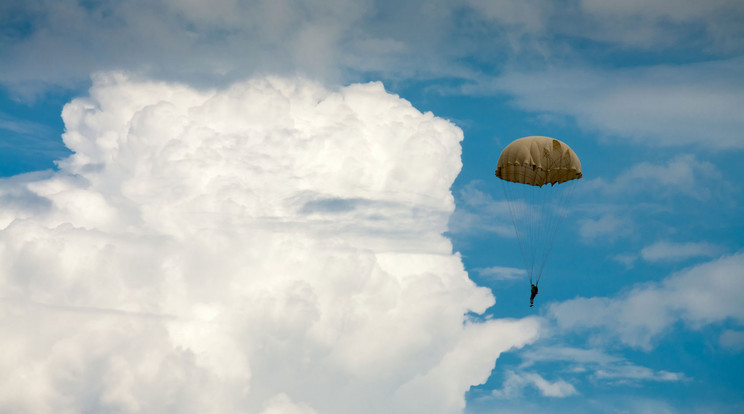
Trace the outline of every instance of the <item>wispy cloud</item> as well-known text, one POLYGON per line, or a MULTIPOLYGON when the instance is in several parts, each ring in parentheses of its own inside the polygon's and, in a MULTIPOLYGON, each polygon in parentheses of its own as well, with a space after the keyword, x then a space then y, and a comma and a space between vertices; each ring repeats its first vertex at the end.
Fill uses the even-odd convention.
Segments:
POLYGON ((717 0, 705 3, 689 2, 681 3, 671 0, 655 0, 639 2, 633 1, 619 3, 607 0, 583 0, 580 7, 588 16, 592 16, 597 23, 588 33, 592 38, 638 47, 668 46, 680 41, 680 37, 685 37, 684 25, 695 25, 703 29, 703 39, 698 38, 697 42, 705 41, 717 49, 724 50, 731 48, 737 49, 741 44, 744 33, 736 23, 744 14, 744 10, 738 2, 730 0, 717 0), (671 25, 665 22, 676 23, 671 25))
POLYGON ((707 242, 695 242, 679 243, 664 241, 660 241, 645 247, 641 250, 640 254, 643 259, 650 262, 667 261, 680 261, 695 257, 714 257, 723 253, 724 249, 720 246, 707 242))
POLYGON ((617 197, 625 197, 629 194, 653 193, 658 197, 669 197, 684 196, 699 199, 709 199, 720 188, 726 188, 727 184, 726 176, 711 162, 702 160, 695 155, 683 154, 658 163, 644 162, 631 166, 626 170, 617 175, 614 179, 608 180, 601 178, 590 179, 585 182, 582 191, 600 191, 605 194, 617 197))
POLYGON ((619 340, 626 345, 650 350, 656 338, 680 320, 693 328, 730 319, 744 323, 744 308, 740 307, 739 299, 744 293, 744 280, 741 276, 744 268, 744 254, 738 253, 695 266, 668 277, 658 284, 640 284, 628 292, 615 297, 579 298, 552 305, 549 312, 560 328, 566 330, 598 329, 597 340, 619 340))
POLYGON ((536 72, 514 71, 503 74, 493 85, 493 89, 513 93, 515 105, 525 110, 571 116, 582 126, 590 130, 633 140, 638 144, 661 146, 695 145, 706 150, 744 147, 740 113, 744 112, 744 88, 738 80, 744 77, 742 59, 733 59, 682 66, 661 66, 629 69, 563 68, 536 72))
POLYGON ((497 199, 491 194, 478 189, 483 184, 478 181, 472 181, 464 186, 457 194, 458 206, 450 220, 449 231, 453 233, 470 233, 491 232, 507 237, 515 237, 515 233, 509 210, 509 204, 505 198, 497 199))
POLYGON ((570 362, 582 365, 590 364, 600 366, 604 366, 624 361, 623 358, 611 355, 597 349, 586 349, 564 346, 540 346, 525 350, 521 354, 523 361, 522 367, 532 367, 535 363, 559 361, 560 362, 570 362))
MULTIPOLYGON (((265 73, 286 74, 299 72, 319 79, 347 79, 366 72, 395 78, 450 79, 479 84, 471 91, 481 94, 490 83, 494 67, 506 69, 499 89, 513 92, 524 106, 556 112, 556 107, 536 98, 525 86, 542 78, 555 87, 564 80, 564 111, 591 124, 610 125, 615 131, 644 133, 675 128, 651 125, 655 115, 671 116, 687 126, 709 125, 699 116, 686 122, 682 118, 691 113, 681 97, 703 98, 699 108, 707 114, 717 113, 718 132, 739 125, 730 116, 735 108, 722 107, 722 98, 736 96, 719 88, 709 89, 720 76, 702 76, 685 83, 672 78, 645 76, 647 72, 662 71, 666 68, 610 72, 588 67, 584 73, 568 77, 555 71, 537 73, 517 80, 511 70, 519 60, 540 67, 560 67, 562 61, 575 62, 577 54, 590 63, 595 49, 587 51, 567 40, 590 40, 600 49, 607 45, 644 51, 651 47, 683 51, 693 43, 700 50, 715 50, 714 56, 727 56, 741 49, 744 39, 739 21, 744 13, 736 1, 707 2, 699 7, 669 5, 668 0, 617 6, 604 1, 585 1, 558 7, 548 0, 448 1, 411 2, 403 6, 389 2, 338 0, 301 4, 296 1, 258 2, 213 1, 208 8, 198 2, 138 1, 89 5, 70 0, 36 0, 3 2, 5 41, 0 54, 0 81, 21 93, 31 94, 50 85, 70 86, 85 81, 92 72, 117 68, 169 79, 213 84, 265 73), (610 121, 613 109, 618 117, 639 113, 630 122, 610 121), (637 88, 623 89, 634 76, 645 83, 637 88), (56 65, 37 65, 37 56, 44 56, 56 65), (627 103, 641 104, 634 113, 627 103), (575 102, 584 102, 582 110, 575 102)), ((735 145, 715 133, 714 144, 735 145)), ((688 130, 677 139, 688 140, 693 132, 688 130)), ((713 72, 702 65, 691 72, 713 72)))
POLYGON ((585 240, 590 241, 600 238, 613 241, 633 234, 633 222, 627 218, 608 213, 596 219, 583 219, 579 221, 579 233, 585 240))
POLYGON ((558 398, 562 398, 578 394, 578 392, 572 384, 562 379, 558 379, 554 381, 549 381, 539 374, 531 372, 516 372, 510 371, 506 373, 506 377, 501 389, 495 390, 491 394, 498 398, 507 398, 511 399, 519 396, 524 388, 529 386, 534 387, 544 396, 558 398))
MULTIPOLYGON (((686 380, 687 376, 679 372, 657 371, 647 367, 634 364, 623 357, 610 354, 603 350, 596 348, 588 349, 557 345, 544 345, 525 350, 519 353, 523 361, 520 367, 524 369, 528 368, 536 369, 549 363, 556 364, 560 367, 558 371, 574 378, 586 378, 596 381, 616 384, 636 384, 644 382, 661 382, 686 380)), ((553 337, 550 339, 560 341, 560 337, 553 337)))
POLYGON ((5 130, 28 136, 50 135, 54 133, 53 129, 45 125, 30 121, 15 118, 0 112, 0 130, 5 130))
POLYGON ((659 241, 644 247, 637 253, 626 253, 615 255, 612 259, 623 264, 628 268, 632 268, 638 259, 642 259, 648 262, 655 263, 674 263, 694 258, 711 258, 723 254, 726 250, 723 246, 704 241, 694 242, 685 242, 659 241))
POLYGON ((739 352, 744 350, 744 331, 736 330, 726 330, 720 335, 719 340, 720 345, 724 348, 735 352, 739 352))
POLYGON ((481 276, 490 279, 503 281, 520 279, 524 277, 526 273, 524 269, 508 267, 495 266, 491 267, 485 268, 479 268, 473 270, 481 276))
POLYGON ((620 383, 624 383, 642 381, 654 381, 665 382, 680 381, 686 379, 685 375, 677 372, 659 371, 654 371, 649 368, 630 364, 625 364, 599 369, 593 373, 594 378, 605 380, 609 380, 620 383))
MULTIPOLYGON (((583 218, 578 221, 578 230, 584 241, 606 240, 612 242, 639 236, 655 238, 659 236, 648 232, 647 224, 641 227, 639 223, 655 216, 655 222, 663 227, 664 218, 682 202, 710 203, 727 208, 734 208, 737 191, 735 185, 722 169, 697 155, 683 154, 656 162, 642 162, 629 166, 612 177, 585 178, 577 188, 577 199, 585 202, 576 207, 582 211, 583 218)), ((636 252, 625 252, 613 255, 616 260, 631 268, 638 256, 636 252)), ((646 246, 649 260, 654 260, 655 252, 661 253, 661 249, 672 246, 661 245, 653 247, 646 246)), ((704 256, 710 256, 712 245, 706 247, 699 245, 704 256)), ((699 214, 701 209, 691 210, 687 214, 699 214)), ((678 246, 682 250, 693 246, 678 246)), ((656 232, 672 229, 656 229, 656 232)))

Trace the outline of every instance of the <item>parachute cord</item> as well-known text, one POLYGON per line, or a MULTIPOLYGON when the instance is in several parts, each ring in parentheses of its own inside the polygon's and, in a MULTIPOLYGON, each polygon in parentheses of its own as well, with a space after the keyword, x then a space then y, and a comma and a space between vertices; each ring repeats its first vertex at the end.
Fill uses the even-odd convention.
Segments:
POLYGON ((552 154, 546 150, 545 181, 545 187, 550 183, 551 188, 541 189, 540 212, 541 221, 535 225, 540 224, 544 226, 538 230, 541 232, 547 232, 548 237, 543 236, 536 239, 536 252, 541 252, 542 254, 540 258, 535 281, 539 284, 549 252, 549 250, 552 246, 551 242, 552 224, 555 212, 555 194, 559 189, 554 188, 554 183, 551 182, 551 173, 554 167, 552 154), (538 241, 543 243, 538 245, 538 241))
POLYGON ((528 272, 530 283, 533 281, 532 270, 528 265, 527 260, 523 238, 523 235, 521 235, 517 225, 516 218, 516 206, 512 203, 513 197, 510 196, 508 189, 508 185, 514 185, 517 183, 509 183, 504 180, 498 180, 501 182, 503 190, 509 211, 510 217, 512 221, 520 250, 521 255, 524 261, 525 267, 528 272))
MULTIPOLYGON (((535 265, 537 269, 536 274, 536 281, 538 284, 542 274, 543 267, 542 264, 545 258, 544 253, 548 246, 544 245, 546 242, 546 237, 542 234, 547 230, 539 225, 546 225, 545 219, 550 220, 551 215, 549 214, 553 204, 549 203, 553 197, 554 188, 543 188, 541 187, 536 196, 535 205, 540 207, 536 215, 533 227, 535 230, 535 239, 533 244, 535 247, 533 255, 535 256, 535 265), (539 252, 543 252, 543 257, 539 257, 539 252)), ((545 173, 546 179, 550 173, 549 165, 545 173)), ((543 184, 546 186, 549 184, 543 184)), ((547 224, 549 225, 549 220, 547 224)))
MULTIPOLYGON (((524 257, 529 269, 530 279, 530 284, 536 276, 535 271, 535 264, 536 254, 534 247, 538 238, 537 226, 540 217, 538 209, 537 196, 536 198, 535 188, 532 184, 536 182, 538 171, 533 169, 530 180, 526 180, 523 176, 523 182, 531 182, 531 185, 523 185, 518 187, 523 195, 526 202, 525 211, 526 221, 528 222, 527 229, 527 237, 524 257)), ((524 176, 528 175, 528 170, 523 170, 524 176)))
MULTIPOLYGON (((550 232, 549 240, 546 247, 537 275, 537 284, 540 279, 548 257, 554 246, 554 242, 558 233, 560 227, 565 218, 563 212, 559 211, 550 216, 550 222, 547 227, 550 232)), ((568 188, 560 194, 559 198, 555 206, 557 208, 564 207, 567 201, 572 197, 576 184, 576 180, 572 180, 568 183, 568 188)))

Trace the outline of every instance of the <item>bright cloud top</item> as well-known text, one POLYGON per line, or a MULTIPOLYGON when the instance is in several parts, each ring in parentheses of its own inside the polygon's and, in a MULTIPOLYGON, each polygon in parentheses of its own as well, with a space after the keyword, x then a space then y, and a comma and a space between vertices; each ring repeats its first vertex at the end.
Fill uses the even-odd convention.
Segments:
POLYGON ((349 86, 334 92, 308 81, 271 78, 238 83, 224 90, 199 91, 182 85, 132 80, 120 75, 96 76, 89 97, 75 99, 64 108, 65 143, 75 154, 60 163, 60 171, 44 177, 32 176, 0 181, 0 290, 0 329, 5 345, 1 358, 0 411, 51 412, 146 412, 359 413, 460 412, 469 385, 485 382, 499 353, 537 339, 537 320, 469 322, 465 313, 482 313, 495 302, 489 291, 473 284, 443 233, 455 205, 449 189, 460 169, 461 131, 449 122, 420 112, 376 83, 349 86))

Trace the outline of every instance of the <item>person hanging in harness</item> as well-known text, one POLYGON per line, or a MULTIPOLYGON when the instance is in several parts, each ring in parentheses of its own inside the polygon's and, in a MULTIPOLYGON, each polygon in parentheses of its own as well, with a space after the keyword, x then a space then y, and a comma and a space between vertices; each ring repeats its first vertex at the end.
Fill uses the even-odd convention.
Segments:
POLYGON ((531 283, 531 290, 530 303, 530 307, 533 307, 534 305, 534 299, 538 293, 538 288, 536 284, 531 283))

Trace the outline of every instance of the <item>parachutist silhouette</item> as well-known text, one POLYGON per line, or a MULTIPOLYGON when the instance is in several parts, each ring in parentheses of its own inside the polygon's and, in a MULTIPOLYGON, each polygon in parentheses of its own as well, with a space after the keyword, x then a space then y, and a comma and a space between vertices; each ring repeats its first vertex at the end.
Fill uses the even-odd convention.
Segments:
POLYGON ((534 299, 535 297, 538 293, 538 288, 536 284, 531 284, 531 292, 530 303, 530 307, 533 307, 534 305, 534 299))

